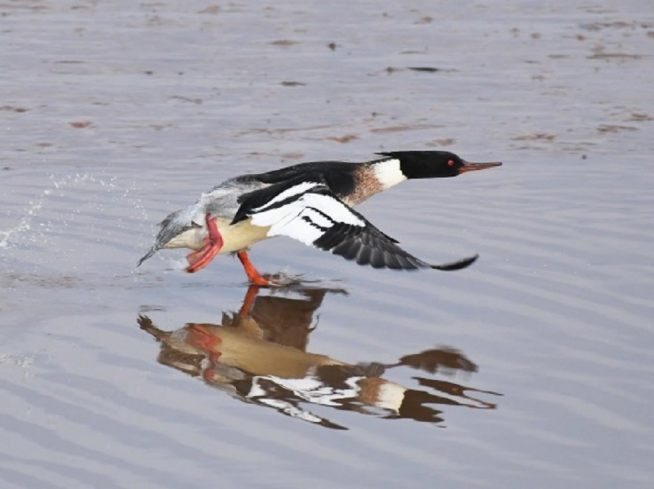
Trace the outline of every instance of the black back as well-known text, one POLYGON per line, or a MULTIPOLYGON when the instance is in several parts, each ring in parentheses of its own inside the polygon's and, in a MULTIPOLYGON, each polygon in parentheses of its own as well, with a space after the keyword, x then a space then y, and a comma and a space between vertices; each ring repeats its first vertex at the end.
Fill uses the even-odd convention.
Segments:
MULTIPOLYGON (((324 184, 322 178, 316 173, 308 173, 303 175, 280 180, 279 183, 272 183, 270 186, 240 195, 237 200, 240 206, 233 219, 231 224, 235 224, 245 219, 249 216, 250 212, 265 205, 281 193, 290 188, 306 182, 313 182, 317 184, 324 184)), ((299 198, 297 194, 294 194, 288 198, 277 203, 274 207, 280 207, 299 198)), ((251 177, 256 178, 256 176, 251 177)))
POLYGON ((307 162, 268 172, 252 175, 250 177, 263 183, 273 184, 291 180, 298 181, 304 179, 315 181, 323 181, 337 197, 341 198, 353 192, 356 183, 355 174, 362 164, 336 161, 319 161, 317 162, 307 162))

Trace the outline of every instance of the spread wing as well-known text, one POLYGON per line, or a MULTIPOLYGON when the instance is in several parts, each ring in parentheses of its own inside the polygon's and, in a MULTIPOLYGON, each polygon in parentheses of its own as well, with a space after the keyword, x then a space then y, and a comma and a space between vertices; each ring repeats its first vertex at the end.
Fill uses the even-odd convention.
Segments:
POLYGON ((442 270, 456 270, 466 267, 476 260, 477 256, 442 265, 430 265, 400 248, 395 240, 378 229, 360 214, 338 199, 319 177, 308 181, 305 176, 302 180, 296 180, 274 185, 246 195, 241 199, 241 205, 231 224, 250 218, 253 225, 265 227, 269 227, 268 236, 283 235, 297 240, 303 243, 341 256, 348 260, 354 260, 361 265, 369 265, 375 268, 386 268, 402 270, 413 270, 421 268, 432 268, 442 270))

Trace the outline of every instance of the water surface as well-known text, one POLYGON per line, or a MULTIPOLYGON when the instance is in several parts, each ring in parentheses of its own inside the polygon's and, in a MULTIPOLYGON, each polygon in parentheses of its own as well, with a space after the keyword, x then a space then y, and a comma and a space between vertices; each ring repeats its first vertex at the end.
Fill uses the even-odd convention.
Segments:
POLYGON ((654 19, 649 2, 465 2, 248 3, 25 1, 0 4, 0 289, 0 435, 0 486, 21 488, 152 487, 336 487, 651 487, 654 438, 650 412, 653 374, 654 212, 652 153, 654 19), (367 160, 378 150, 447 148, 470 160, 504 160, 504 167, 441 181, 408 182, 360 207, 369 219, 417 256, 439 263, 480 252, 480 261, 466 271, 399 273, 362 268, 281 238, 257 246, 251 256, 262 271, 304 274, 308 286, 286 291, 259 291, 250 298, 238 261, 223 256, 199 275, 182 274, 183 253, 166 252, 135 270, 135 262, 149 246, 156 222, 218 182, 235 174, 316 159, 367 160), (276 370, 289 355, 308 369, 286 373, 276 370))

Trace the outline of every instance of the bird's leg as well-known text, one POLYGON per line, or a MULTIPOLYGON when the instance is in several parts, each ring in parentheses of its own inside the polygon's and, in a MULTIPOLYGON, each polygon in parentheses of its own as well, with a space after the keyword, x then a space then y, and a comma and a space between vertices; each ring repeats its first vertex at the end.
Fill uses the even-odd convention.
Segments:
POLYGON ((216 219, 211 217, 209 213, 207 213, 205 219, 208 231, 208 235, 205 239, 205 246, 200 250, 191 253, 186 257, 190 265, 185 269, 189 273, 193 273, 205 267, 219 252, 223 245, 223 240, 216 224, 216 219))
POLYGON ((239 311, 238 315, 241 317, 246 318, 250 316, 253 305, 259 291, 259 286, 254 284, 249 286, 245 297, 242 305, 239 311))
POLYGON ((238 258, 242 264, 246 274, 250 282, 255 285, 262 286, 268 286, 272 285, 270 280, 267 279, 260 275, 259 273, 251 262, 247 253, 247 251, 242 250, 237 253, 238 258))
MULTIPOLYGON (((204 252, 205 248, 203 247, 202 249, 193 251, 187 254, 186 257, 189 264, 190 265, 195 263, 200 257, 204 252)), ((204 239, 205 243, 207 242, 207 238, 204 239)))
POLYGON ((214 373, 213 370, 219 363, 219 359, 222 353, 220 349, 222 341, 222 337, 212 334, 204 325, 198 324, 192 324, 186 327, 186 341, 189 345, 202 351, 206 356, 208 366, 203 369, 202 374, 203 378, 207 381, 211 381, 214 373))

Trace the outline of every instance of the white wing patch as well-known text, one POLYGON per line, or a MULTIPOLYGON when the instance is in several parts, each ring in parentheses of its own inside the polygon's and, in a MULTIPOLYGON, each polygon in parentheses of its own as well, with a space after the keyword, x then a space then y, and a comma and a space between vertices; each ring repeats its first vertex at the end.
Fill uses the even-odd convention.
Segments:
POLYGON ((300 241, 306 245, 313 246, 313 242, 320 238, 324 234, 322 230, 313 226, 300 218, 291 220, 283 225, 276 225, 271 227, 268 233, 268 236, 273 236, 284 235, 300 241))
MULTIPOLYGON (((232 223, 237 223, 248 217, 253 226, 266 228, 266 237, 283 235, 297 240, 307 245, 339 255, 348 260, 353 260, 360 265, 368 265, 374 268, 387 268, 399 270, 414 270, 420 268, 438 268, 444 270, 463 268, 471 263, 475 259, 438 266, 433 266, 411 255, 397 245, 397 241, 382 232, 337 197, 323 181, 302 181, 297 183, 289 182, 276 194, 274 186, 252 194, 243 202, 232 223)), ((387 160, 390 165, 379 171, 387 176, 390 183, 394 164, 395 171, 400 173, 398 161, 387 160)))
POLYGON ((295 195, 300 195, 317 186, 322 184, 315 182, 309 181, 307 182, 303 182, 293 186, 285 190, 277 195, 271 200, 265 204, 257 208, 253 209, 253 212, 259 212, 274 206, 278 203, 295 195))
POLYGON ((305 202, 305 206, 312 208, 325 214, 332 221, 348 224, 355 226, 363 227, 367 224, 352 212, 345 204, 336 198, 330 195, 310 193, 302 196, 301 200, 305 202))
POLYGON ((301 216, 305 216, 309 219, 315 224, 320 227, 328 228, 333 225, 333 221, 329 218, 324 215, 314 208, 309 207, 302 210, 301 216))
MULTIPOLYGON (((256 212, 251 216, 252 224, 259 226, 270 226, 267 235, 272 236, 284 235, 300 241, 310 246, 337 223, 341 223, 359 227, 365 227, 366 223, 352 212, 347 206, 331 195, 312 193, 306 193, 286 204, 266 210, 256 212)), ((291 191, 300 187, 306 188, 306 183, 291 188, 281 194, 287 193, 287 198, 299 194, 302 190, 291 191)), ((279 202, 283 200, 276 197, 273 201, 279 202)), ((269 203, 260 208, 271 207, 269 203)))

